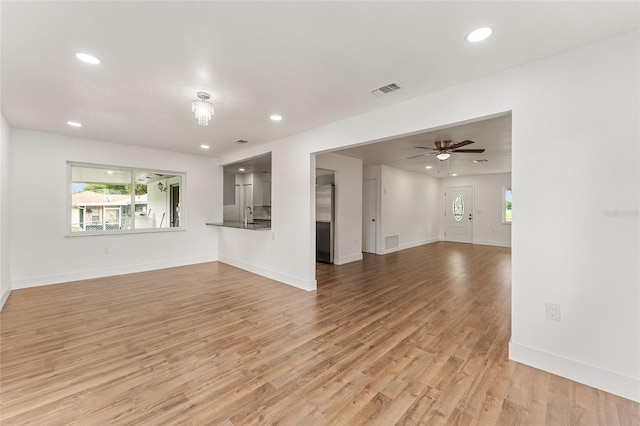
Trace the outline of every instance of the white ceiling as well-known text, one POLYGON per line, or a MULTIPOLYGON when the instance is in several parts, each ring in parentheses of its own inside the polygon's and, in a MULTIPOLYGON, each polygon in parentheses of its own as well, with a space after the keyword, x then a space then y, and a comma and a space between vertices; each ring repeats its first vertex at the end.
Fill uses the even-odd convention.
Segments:
POLYGON ((423 133, 391 139, 386 141, 339 150, 334 153, 362 159, 364 166, 384 164, 390 166, 437 177, 448 177, 455 173, 460 176, 494 173, 511 172, 511 114, 507 113, 502 115, 477 121, 439 129, 423 133), (473 140, 474 144, 462 147, 462 149, 485 149, 485 153, 452 153, 448 160, 441 161, 436 158, 432 150, 423 150, 415 147, 435 148, 435 142, 441 140, 451 140, 455 143, 467 140, 473 140), (481 163, 474 163, 473 160, 489 160, 481 163), (420 157, 410 158, 422 154, 427 154, 420 157))
POLYGON ((272 157, 270 153, 251 158, 248 158, 236 163, 228 164, 224 166, 224 172, 238 174, 247 173, 270 173, 272 169, 272 157))
MULTIPOLYGON (((1 1, 1 109, 11 126, 182 152, 214 156, 261 144, 344 118, 366 112, 637 28, 639 24, 639 2, 477 2, 160 2, 59 2, 1 1), (210 92, 217 111, 209 127, 198 126, 190 108, 197 91, 210 92), (470 30, 486 24, 494 28, 494 36, 474 46, 463 39, 470 30), (404 88, 382 97, 372 96, 369 91, 394 81, 404 88), (93 66, 75 60, 75 52, 88 52, 102 59, 101 65, 93 66), (68 120, 82 121, 82 129, 66 126, 68 120), (273 123, 268 117, 276 112, 285 118, 273 123), (248 139, 249 145, 233 144, 237 139, 248 139), (199 144, 210 144, 210 151, 202 151, 199 144)), ((450 132, 455 140, 467 138, 490 146, 492 139, 472 132, 473 126, 450 132)), ((430 143, 435 135, 403 142, 405 146, 430 143)), ((499 135, 504 131, 504 123, 499 122, 499 135)), ((476 130, 488 133, 482 124, 476 130)))

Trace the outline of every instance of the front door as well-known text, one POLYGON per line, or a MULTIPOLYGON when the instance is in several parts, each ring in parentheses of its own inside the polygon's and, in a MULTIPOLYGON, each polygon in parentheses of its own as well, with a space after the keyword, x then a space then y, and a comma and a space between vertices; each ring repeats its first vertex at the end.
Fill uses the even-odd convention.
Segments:
POLYGON ((108 230, 120 229, 120 208, 106 208, 106 206, 104 210, 105 212, 105 218, 104 220, 103 229, 108 230))
POLYGON ((445 188, 445 213, 445 241, 472 243, 473 227, 473 187, 451 187, 445 188))

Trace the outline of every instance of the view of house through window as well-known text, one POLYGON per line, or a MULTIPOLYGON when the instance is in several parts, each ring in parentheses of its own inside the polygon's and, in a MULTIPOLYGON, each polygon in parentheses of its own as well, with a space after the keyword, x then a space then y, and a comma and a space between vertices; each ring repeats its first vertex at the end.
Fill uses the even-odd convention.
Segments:
POLYGON ((71 232, 93 232, 122 231, 140 229, 176 228, 181 226, 181 194, 183 190, 183 177, 179 174, 155 171, 147 171, 71 164, 71 232))
POLYGON ((511 188, 505 188, 503 195, 503 210, 504 214, 503 223, 512 223, 512 193, 511 188))

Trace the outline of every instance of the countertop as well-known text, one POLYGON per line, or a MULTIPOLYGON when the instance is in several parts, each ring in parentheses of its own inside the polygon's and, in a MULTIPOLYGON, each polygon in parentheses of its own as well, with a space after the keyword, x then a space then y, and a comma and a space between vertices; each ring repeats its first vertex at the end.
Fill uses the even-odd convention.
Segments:
POLYGON ((271 220, 255 220, 254 222, 250 222, 245 226, 244 221, 234 221, 212 222, 207 222, 206 225, 213 226, 217 226, 233 228, 252 230, 262 231, 271 229, 271 220))

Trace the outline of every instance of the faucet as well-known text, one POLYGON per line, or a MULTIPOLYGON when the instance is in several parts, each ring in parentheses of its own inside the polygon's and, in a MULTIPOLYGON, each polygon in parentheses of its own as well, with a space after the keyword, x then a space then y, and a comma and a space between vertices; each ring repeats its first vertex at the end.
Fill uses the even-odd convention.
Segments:
POLYGON ((251 206, 247 206, 245 211, 245 215, 244 226, 247 227, 248 227, 248 220, 249 216, 253 214, 251 206), (247 214, 246 210, 248 209, 249 213, 247 214))

